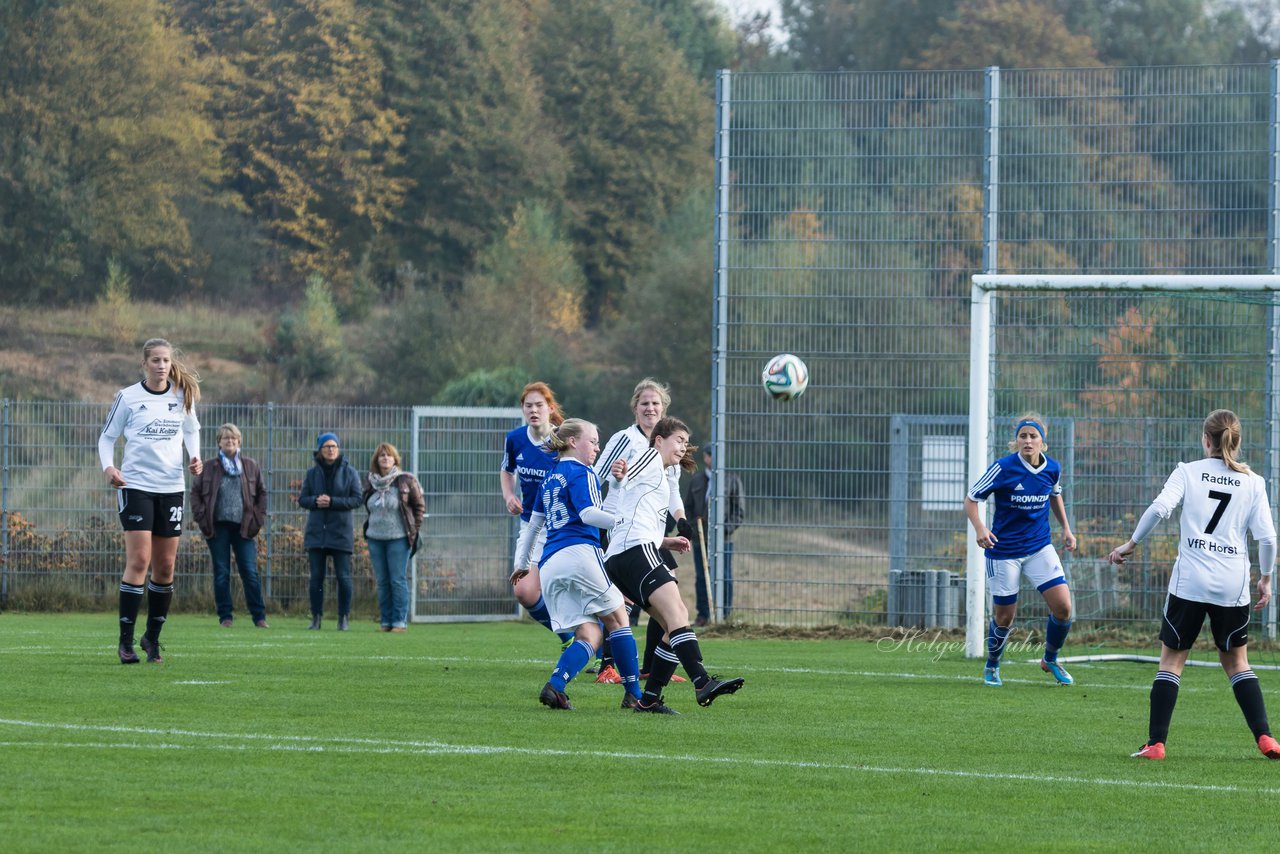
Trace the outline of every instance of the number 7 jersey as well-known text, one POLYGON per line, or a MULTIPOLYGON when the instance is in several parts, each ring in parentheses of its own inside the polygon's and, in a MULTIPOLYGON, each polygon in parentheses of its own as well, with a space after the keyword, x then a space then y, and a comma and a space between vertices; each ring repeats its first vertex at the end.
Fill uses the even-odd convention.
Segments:
POLYGON ((1226 606, 1248 605, 1250 598, 1250 561, 1246 531, 1256 539, 1275 538, 1276 533, 1263 479, 1255 473, 1232 471, 1220 458, 1208 458, 1178 465, 1151 506, 1161 518, 1167 518, 1178 505, 1182 504, 1180 539, 1177 558, 1170 578, 1169 592, 1183 599, 1226 606))

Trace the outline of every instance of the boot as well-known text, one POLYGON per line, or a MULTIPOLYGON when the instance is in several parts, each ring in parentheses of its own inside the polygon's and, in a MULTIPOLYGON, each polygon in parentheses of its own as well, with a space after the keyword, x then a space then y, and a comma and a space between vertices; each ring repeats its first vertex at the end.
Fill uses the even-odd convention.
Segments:
POLYGON ((341 615, 338 620, 338 631, 349 631, 349 619, 347 615, 341 615))
POLYGON ((317 630, 321 629, 322 616, 318 614, 313 614, 310 625, 308 626, 308 630, 317 630))

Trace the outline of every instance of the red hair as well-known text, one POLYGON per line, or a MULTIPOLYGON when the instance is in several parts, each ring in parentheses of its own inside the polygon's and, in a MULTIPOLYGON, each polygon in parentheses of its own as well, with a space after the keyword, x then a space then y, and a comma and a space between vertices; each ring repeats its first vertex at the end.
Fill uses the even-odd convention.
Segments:
POLYGON ((565 417, 555 397, 554 393, 546 383, 539 381, 535 381, 525 385, 518 400, 522 404, 529 393, 534 392, 540 393, 546 401, 549 409, 550 415, 549 419, 553 427, 558 427, 564 422, 565 417))

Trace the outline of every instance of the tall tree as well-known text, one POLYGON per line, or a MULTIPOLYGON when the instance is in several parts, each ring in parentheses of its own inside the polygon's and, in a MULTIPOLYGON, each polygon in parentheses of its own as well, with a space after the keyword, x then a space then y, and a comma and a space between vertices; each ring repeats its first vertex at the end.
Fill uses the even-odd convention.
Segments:
POLYGON ((809 71, 860 70, 894 70, 913 66, 919 50, 938 29, 940 22, 954 12, 959 0, 781 0, 780 7, 783 27, 788 34, 787 48, 799 69, 809 71))
MULTIPOLYGON (((1100 60, 1109 65, 1168 65, 1201 64, 1266 60, 1268 49, 1246 13, 1247 4, 1232 4, 1202 0, 1052 0, 1071 31, 1089 36, 1095 44, 1100 60)), ((1268 23, 1264 17, 1257 17, 1259 27, 1268 23)))
POLYGON ((138 274, 139 292, 146 294, 175 281, 162 273, 182 270, 191 258, 191 234, 177 204, 182 197, 207 195, 217 164, 211 129, 201 114, 207 93, 200 84, 200 71, 182 34, 167 26, 159 0, 80 0, 73 2, 18 0, 0 8, 0 284, 9 298, 78 299, 93 294, 111 256, 138 274))
POLYGON ((1100 65, 1089 36, 1071 34, 1062 18, 1047 0, 963 0, 953 16, 939 22, 938 30, 919 53, 916 63, 919 67, 940 69, 992 65, 1015 68, 1054 67, 1090 67, 1100 65))
POLYGON ((699 79, 708 82, 713 81, 717 71, 730 66, 734 58, 736 47, 736 37, 723 12, 712 0, 641 0, 642 4, 649 9, 668 35, 669 40, 684 54, 688 66, 699 79))
POLYGON ((670 44, 660 26, 634 4, 602 0, 561 0, 546 5, 535 51, 535 64, 546 92, 545 112, 551 117, 570 156, 564 222, 588 281, 587 314, 590 324, 616 311, 616 300, 638 260, 653 246, 658 225, 692 186, 709 183, 712 103, 689 70, 683 56, 670 44))
POLYGON ((384 70, 365 28, 365 12, 352 0, 177 0, 174 7, 206 56, 215 63, 213 115, 225 144, 233 188, 267 231, 279 252, 276 276, 318 272, 330 280, 340 303, 351 282, 351 267, 377 233, 391 220, 404 195, 405 181, 389 173, 400 158, 403 121, 387 104, 382 88, 384 70))
POLYGON ((393 108, 407 119, 401 174, 410 185, 393 229, 396 244, 388 261, 408 261, 433 280, 456 285, 471 267, 477 253, 503 231, 521 202, 541 203, 552 210, 558 206, 568 159, 542 107, 542 86, 532 69, 529 43, 534 21, 530 5, 520 0, 479 0, 475 2, 423 4, 417 0, 390 0, 373 13, 375 44, 387 69, 387 93, 393 108))

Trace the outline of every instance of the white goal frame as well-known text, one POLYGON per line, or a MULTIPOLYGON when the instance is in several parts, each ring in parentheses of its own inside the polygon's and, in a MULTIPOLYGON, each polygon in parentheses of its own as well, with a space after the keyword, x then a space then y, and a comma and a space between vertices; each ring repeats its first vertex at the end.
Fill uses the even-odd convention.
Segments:
MULTIPOLYGON (((994 292, 1013 290, 1064 290, 1202 292, 1262 291, 1280 292, 1280 275, 1056 275, 1052 274, 1016 275, 989 273, 972 276, 971 309, 969 421, 968 430, 968 483, 975 483, 987 469, 990 442, 992 350, 991 299, 994 292)), ((984 554, 973 536, 966 536, 966 614, 965 655, 970 658, 985 657, 987 603, 984 554)), ((1280 401, 1280 302, 1273 301, 1271 312, 1269 385, 1271 401, 1280 401)), ((1271 433, 1267 438, 1268 456, 1272 466, 1280 465, 1280 430, 1273 419, 1271 433)), ((1275 637, 1275 603, 1273 599, 1264 616, 1268 637, 1275 637)), ((978 511, 985 524, 987 506, 979 504, 978 511)))

